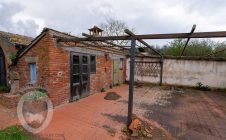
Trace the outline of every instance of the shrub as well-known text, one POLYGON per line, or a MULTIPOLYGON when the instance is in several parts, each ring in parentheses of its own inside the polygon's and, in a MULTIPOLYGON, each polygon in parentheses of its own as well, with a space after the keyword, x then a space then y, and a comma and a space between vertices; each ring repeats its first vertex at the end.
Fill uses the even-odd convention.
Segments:
POLYGON ((3 140, 29 140, 33 139, 28 135, 29 134, 25 132, 20 126, 16 125, 14 126, 12 126, 7 128, 3 130, 0 130, 0 139, 3 140))
POLYGON ((43 98, 48 97, 47 92, 33 91, 30 95, 26 97, 26 101, 30 101, 37 100, 43 98))
POLYGON ((198 82, 196 88, 196 89, 205 91, 209 91, 210 89, 208 85, 204 85, 200 82, 198 82))

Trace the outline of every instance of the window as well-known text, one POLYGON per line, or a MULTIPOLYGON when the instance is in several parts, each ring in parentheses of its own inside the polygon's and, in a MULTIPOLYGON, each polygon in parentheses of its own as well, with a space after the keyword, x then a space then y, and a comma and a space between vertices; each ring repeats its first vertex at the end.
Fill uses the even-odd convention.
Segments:
POLYGON ((123 58, 120 58, 120 67, 119 65, 120 70, 123 70, 123 58))
POLYGON ((92 73, 96 73, 96 56, 90 56, 90 72, 92 73))
POLYGON ((36 82, 36 64, 35 63, 31 63, 29 64, 30 68, 30 80, 31 84, 35 84, 36 82))

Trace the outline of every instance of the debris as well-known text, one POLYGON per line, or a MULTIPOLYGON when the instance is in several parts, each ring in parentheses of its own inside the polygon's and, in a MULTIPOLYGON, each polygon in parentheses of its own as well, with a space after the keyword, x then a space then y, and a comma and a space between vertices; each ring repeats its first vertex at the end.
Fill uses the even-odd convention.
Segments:
POLYGON ((134 132, 134 130, 138 130, 141 126, 141 123, 137 118, 133 120, 129 126, 129 129, 134 132))
POLYGON ((140 137, 138 138, 145 137, 152 137, 152 129, 151 129, 152 127, 148 124, 140 119, 134 115, 132 117, 132 121, 128 128, 130 131, 131 132, 132 132, 130 136, 133 137, 140 137))
POLYGON ((108 92, 104 98, 106 100, 116 100, 122 97, 115 92, 108 92))

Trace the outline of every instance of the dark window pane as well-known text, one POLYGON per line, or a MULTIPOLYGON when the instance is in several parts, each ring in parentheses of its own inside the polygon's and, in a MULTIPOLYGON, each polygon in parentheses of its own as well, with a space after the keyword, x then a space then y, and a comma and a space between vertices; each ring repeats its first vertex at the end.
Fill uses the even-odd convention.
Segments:
POLYGON ((88 64, 88 57, 87 56, 83 56, 82 62, 84 63, 82 64, 88 64))
POLYGON ((79 83, 79 75, 73 75, 73 83, 79 83))
POLYGON ((75 56, 74 54, 73 59, 73 64, 79 64, 79 56, 75 56))
POLYGON ((73 74, 78 74, 79 72, 79 65, 73 65, 73 74))
POLYGON ((83 66, 83 71, 81 72, 85 73, 88 73, 88 65, 83 65, 82 68, 83 66))
POLYGON ((93 73, 97 72, 96 71, 96 56, 90 56, 90 71, 93 73))
POLYGON ((88 80, 88 75, 84 74, 86 75, 82 75, 83 82, 87 82, 88 80))

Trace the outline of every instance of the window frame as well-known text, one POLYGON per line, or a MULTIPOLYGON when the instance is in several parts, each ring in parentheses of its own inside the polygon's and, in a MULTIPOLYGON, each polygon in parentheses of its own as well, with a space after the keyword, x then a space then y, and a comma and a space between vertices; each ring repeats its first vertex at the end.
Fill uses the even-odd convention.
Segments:
POLYGON ((96 59, 97 61, 96 56, 97 55, 90 55, 90 74, 96 74, 96 70, 97 64, 96 59), (92 64, 91 62, 91 58, 94 57, 95 63, 96 64, 92 64), (95 71, 92 71, 92 65, 95 65, 95 71))
POLYGON ((36 63, 29 63, 30 77, 30 83, 32 84, 36 84, 37 80, 37 67, 36 63))

